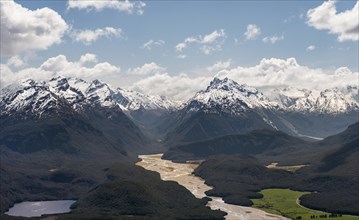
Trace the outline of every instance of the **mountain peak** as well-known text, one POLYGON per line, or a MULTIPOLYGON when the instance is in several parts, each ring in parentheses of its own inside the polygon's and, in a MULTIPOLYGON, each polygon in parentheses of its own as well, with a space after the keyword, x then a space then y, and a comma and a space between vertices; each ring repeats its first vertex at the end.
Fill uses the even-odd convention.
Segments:
POLYGON ((198 92, 189 102, 189 110, 192 111, 205 110, 203 111, 209 112, 233 114, 242 114, 244 111, 255 108, 268 108, 272 106, 267 99, 256 89, 245 84, 239 84, 235 81, 226 77, 227 78, 221 79, 215 77, 207 88, 206 90, 198 92))
POLYGON ((96 79, 92 81, 92 84, 96 86, 101 86, 105 85, 105 83, 97 79, 96 79))
POLYGON ((211 90, 217 90, 230 91, 242 93, 243 95, 248 96, 255 94, 258 94, 258 90, 256 88, 248 86, 247 84, 240 84, 233 80, 226 77, 224 79, 220 79, 216 77, 209 83, 211 84, 207 87, 206 92, 210 91, 211 90))
POLYGON ((25 87, 29 87, 36 86, 37 85, 36 81, 35 81, 31 79, 25 79, 27 80, 22 80, 20 84, 21 84, 21 86, 25 87))
POLYGON ((309 112, 324 113, 333 114, 345 112, 354 111, 359 108, 358 100, 358 96, 357 89, 353 89, 349 86, 341 89, 337 88, 325 89, 321 91, 313 89, 312 90, 295 88, 296 87, 289 87, 281 89, 276 89, 272 91, 272 101, 277 102, 281 107, 287 111, 302 112, 309 112))
POLYGON ((227 83, 229 79, 230 78, 226 77, 223 79, 217 78, 219 77, 214 77, 214 79, 210 82, 210 86, 218 85, 220 84, 227 83))
POLYGON ((228 90, 229 87, 234 87, 239 85, 238 83, 233 80, 232 80, 227 77, 226 77, 223 79, 221 79, 217 77, 215 77, 210 83, 210 84, 207 89, 210 88, 222 88, 226 90, 228 90))

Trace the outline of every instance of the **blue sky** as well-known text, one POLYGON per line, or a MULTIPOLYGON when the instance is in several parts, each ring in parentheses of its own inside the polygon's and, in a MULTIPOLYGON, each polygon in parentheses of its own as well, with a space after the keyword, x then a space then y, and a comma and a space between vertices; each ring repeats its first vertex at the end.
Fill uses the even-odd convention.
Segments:
MULTIPOLYGON (((7 65, 12 74, 18 74, 23 70, 34 67, 38 68, 49 58, 64 55, 69 62, 78 61, 81 56, 88 53, 95 55, 98 63, 106 62, 121 69, 116 71, 116 77, 103 75, 103 80, 111 80, 116 86, 131 87, 141 90, 138 85, 133 87, 136 82, 164 72, 170 76, 177 76, 184 73, 190 78, 197 77, 214 76, 221 68, 226 69, 235 68, 239 66, 249 68, 260 64, 261 60, 275 58, 285 61, 289 58, 295 58, 298 65, 314 69, 320 69, 324 72, 333 72, 341 67, 347 67, 352 72, 358 72, 358 30, 352 35, 346 38, 346 31, 338 26, 347 26, 335 20, 343 19, 335 16, 332 23, 321 23, 320 19, 314 19, 310 25, 308 11, 323 5, 324 1, 153 1, 135 2, 131 2, 134 6, 133 11, 111 8, 103 8, 98 10, 93 7, 81 8, 77 7, 69 8, 69 1, 40 1, 16 1, 22 8, 26 8, 32 11, 46 7, 58 13, 67 26, 59 31, 59 39, 41 48, 35 48, 2 51, 1 60, 3 73, 9 59, 15 56, 23 61, 24 65, 13 66, 7 65), (100 28, 103 34, 106 27, 113 28, 112 32, 98 36, 97 40, 89 42, 75 40, 77 35, 84 30, 94 31, 100 28), (258 32, 246 38, 245 33, 249 25, 253 25, 258 32), (151 72, 135 72, 144 65, 153 63, 151 72), (186 48, 177 51, 175 46, 192 37, 192 42, 186 43, 186 48), (143 45, 151 40, 156 43, 146 49, 143 45), (342 33, 345 40, 338 39, 342 33), (209 68, 217 63, 218 68, 209 68)), ((356 1, 338 1, 329 6, 335 8, 338 14, 347 10, 355 10, 356 1)), ((347 15, 351 26, 358 28, 357 15, 347 15)), ((325 8, 317 16, 327 16, 325 8)), ((10 27, 4 27, 2 22, 2 31, 10 27)), ((2 48, 6 43, 2 39, 2 48)), ((6 84, 5 76, 2 83, 6 84)))

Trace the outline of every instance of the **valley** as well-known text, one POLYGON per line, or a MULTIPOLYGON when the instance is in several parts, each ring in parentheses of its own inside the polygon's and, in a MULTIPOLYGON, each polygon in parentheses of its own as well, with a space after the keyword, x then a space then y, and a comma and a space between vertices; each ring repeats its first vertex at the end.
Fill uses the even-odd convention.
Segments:
POLYGON ((256 89, 236 82, 227 78, 223 79, 214 78, 205 91, 200 91, 186 103, 179 105, 162 97, 156 97, 114 88, 98 80, 88 82, 73 78, 56 77, 46 82, 27 80, 2 90, 0 106, 1 140, 1 194, 6 196, 1 198, 1 219, 14 219, 4 213, 15 204, 25 201, 75 200, 70 213, 57 215, 56 219, 86 219, 89 214, 95 218, 116 219, 136 218, 141 219, 286 219, 281 216, 251 207, 254 199, 261 198, 260 191, 267 188, 288 188, 301 191, 317 191, 317 194, 306 194, 301 197, 301 204, 312 209, 336 213, 358 215, 358 181, 356 177, 358 170, 358 122, 344 129, 358 114, 353 100, 337 113, 330 113, 331 105, 325 105, 329 112, 324 115, 322 108, 310 108, 307 113, 296 112, 296 108, 274 103, 256 89), (307 135, 323 137, 336 131, 341 132, 320 140, 304 138, 300 135, 309 126, 318 131, 307 135), (327 130, 327 126, 336 128, 327 130))
POLYGON ((187 0, 0 0, 0 220, 275 220, 305 220, 314 219, 359 220, 359 0, 253 0, 187 0))
POLYGON ((267 213, 260 210, 249 207, 228 204, 223 201, 220 197, 207 196, 205 192, 213 188, 207 185, 206 185, 204 180, 200 178, 193 175, 192 173, 194 169, 198 167, 198 164, 190 163, 174 163, 170 161, 161 159, 162 154, 158 154, 154 155, 141 155, 138 157, 142 160, 136 164, 145 168, 145 169, 158 172, 160 175, 162 180, 167 181, 174 181, 178 183, 186 188, 194 195, 198 198, 209 198, 208 201, 207 206, 214 210, 218 209, 227 213, 224 219, 230 220, 247 219, 278 220, 282 220, 287 219, 280 216, 267 213))

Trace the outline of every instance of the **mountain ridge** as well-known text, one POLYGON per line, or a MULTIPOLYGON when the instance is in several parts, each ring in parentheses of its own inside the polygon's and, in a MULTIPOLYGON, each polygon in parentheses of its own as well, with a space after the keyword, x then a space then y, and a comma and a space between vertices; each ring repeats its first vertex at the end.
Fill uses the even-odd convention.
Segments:
POLYGON ((145 133, 156 139, 164 137, 167 133, 167 139, 180 140, 189 133, 195 134, 202 130, 201 139, 205 139, 210 137, 249 131, 257 129, 271 129, 284 131, 289 134, 307 138, 316 137, 322 138, 339 132, 345 129, 351 122, 359 120, 359 105, 357 91, 359 87, 349 86, 342 88, 327 89, 322 91, 302 89, 291 87, 274 89, 271 96, 267 96, 255 88, 244 84, 240 84, 228 78, 214 78, 205 90, 198 91, 195 95, 184 104, 180 104, 165 97, 147 95, 134 91, 115 88, 108 84, 99 80, 94 80, 89 83, 81 79, 63 77, 59 76, 48 81, 37 82, 31 79, 1 89, 0 104, 1 115, 9 115, 18 113, 22 117, 26 115, 33 117, 45 116, 48 112, 71 108, 78 112, 95 107, 107 108, 124 113, 145 133), (224 131, 208 131, 208 125, 215 127, 220 124, 228 126, 224 131), (170 138, 173 133, 182 133, 179 138, 170 138), (169 128, 164 130, 158 126, 169 128))

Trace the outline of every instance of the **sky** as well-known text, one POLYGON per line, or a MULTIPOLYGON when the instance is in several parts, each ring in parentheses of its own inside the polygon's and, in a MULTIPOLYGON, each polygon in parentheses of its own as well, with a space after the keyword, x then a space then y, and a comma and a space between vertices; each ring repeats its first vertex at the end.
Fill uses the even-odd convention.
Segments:
POLYGON ((261 88, 287 86, 293 86, 312 89, 320 89, 358 84, 359 34, 359 3, 355 1, 221 1, 89 1, 82 0, 27 1, 1 0, 1 88, 28 78, 47 80, 58 75, 81 78, 87 80, 100 79, 116 87, 135 90, 152 95, 165 95, 178 100, 188 99, 197 91, 204 88, 215 77, 229 77, 239 82, 261 88))

